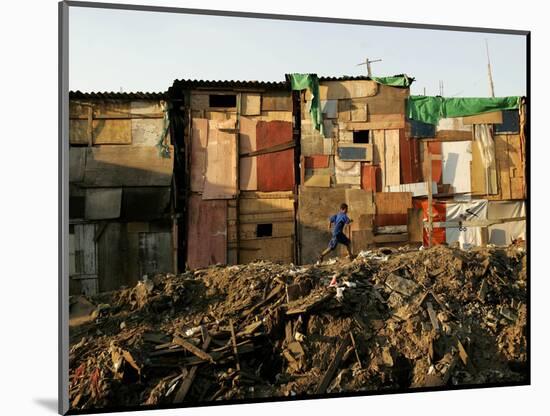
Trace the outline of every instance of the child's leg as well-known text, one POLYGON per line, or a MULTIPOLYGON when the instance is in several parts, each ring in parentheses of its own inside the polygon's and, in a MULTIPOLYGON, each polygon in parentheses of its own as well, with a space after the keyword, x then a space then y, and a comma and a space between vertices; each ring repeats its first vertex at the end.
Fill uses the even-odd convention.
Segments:
POLYGON ((336 248, 337 242, 336 237, 332 237, 327 248, 319 255, 318 260, 321 261, 323 260, 324 256, 328 254, 328 253, 336 248))
POLYGON ((350 258, 354 257, 353 256, 351 249, 351 244, 347 244, 345 245, 347 250, 347 251, 350 258))
POLYGON ((320 254, 319 259, 320 260, 322 261, 325 255, 326 255, 331 251, 332 251, 330 247, 327 248, 320 254))

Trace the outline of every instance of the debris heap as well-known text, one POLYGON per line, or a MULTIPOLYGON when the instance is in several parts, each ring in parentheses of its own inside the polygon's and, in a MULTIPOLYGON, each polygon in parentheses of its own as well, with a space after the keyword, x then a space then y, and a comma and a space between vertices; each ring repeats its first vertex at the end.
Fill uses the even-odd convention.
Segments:
POLYGON ((133 287, 88 298, 71 298, 70 398, 72 409, 111 408, 129 406, 309 395, 346 392, 415 389, 425 387, 495 383, 521 383, 527 380, 526 309, 526 253, 522 247, 482 248, 464 251, 454 247, 438 246, 429 250, 385 249, 363 252, 353 261, 332 259, 321 264, 304 266, 281 265, 263 261, 237 266, 215 266, 178 275, 160 274, 133 287), (335 276, 337 285, 328 286, 335 276))

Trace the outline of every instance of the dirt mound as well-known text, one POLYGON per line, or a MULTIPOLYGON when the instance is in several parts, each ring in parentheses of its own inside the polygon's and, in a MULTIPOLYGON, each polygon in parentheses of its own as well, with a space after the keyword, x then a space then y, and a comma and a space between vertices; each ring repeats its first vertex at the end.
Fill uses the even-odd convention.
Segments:
POLYGON ((78 409, 284 396, 502 382, 521 382, 526 380, 526 294, 525 251, 519 247, 478 249, 465 251, 450 247, 439 246, 428 250, 384 249, 362 253, 354 260, 332 260, 318 265, 298 266, 260 262, 236 266, 216 266, 179 275, 159 275, 134 287, 88 299, 96 307, 82 324, 71 327, 70 373, 70 395, 72 408, 78 409), (328 287, 336 275, 337 286, 328 287))

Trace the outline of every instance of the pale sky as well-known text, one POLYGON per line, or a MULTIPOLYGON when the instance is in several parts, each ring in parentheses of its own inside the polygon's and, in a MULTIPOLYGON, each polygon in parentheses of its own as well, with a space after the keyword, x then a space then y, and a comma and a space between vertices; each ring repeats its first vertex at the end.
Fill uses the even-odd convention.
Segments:
POLYGON ((366 75, 366 67, 356 65, 367 58, 384 60, 372 64, 373 76, 386 76, 404 73, 417 79, 411 88, 411 94, 418 94, 439 95, 439 80, 444 82, 444 97, 489 96, 489 88, 485 39, 488 41, 496 96, 526 95, 526 36, 382 27, 358 25, 273 20, 70 7, 69 22, 69 77, 71 90, 92 91, 166 91, 175 79, 284 81, 284 73, 316 73, 321 76, 366 75))

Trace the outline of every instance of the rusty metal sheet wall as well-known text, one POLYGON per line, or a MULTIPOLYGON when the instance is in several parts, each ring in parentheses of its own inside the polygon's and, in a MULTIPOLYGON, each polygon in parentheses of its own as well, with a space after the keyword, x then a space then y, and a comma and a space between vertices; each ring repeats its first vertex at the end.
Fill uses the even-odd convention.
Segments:
POLYGON ((187 242, 187 262, 189 267, 193 269, 207 266, 212 264, 221 263, 226 263, 227 255, 227 201, 223 200, 202 200, 201 195, 190 195, 189 202, 189 212, 188 222, 189 226, 187 242))
MULTIPOLYGON (((257 165, 257 187, 259 191, 267 192, 292 190, 294 185, 294 150, 291 149, 283 151, 258 156, 257 165)), ((257 123, 256 136, 256 140, 257 150, 265 149, 273 146, 291 141, 293 137, 292 132, 292 123, 283 121, 273 121, 267 122, 261 121, 257 123)))

